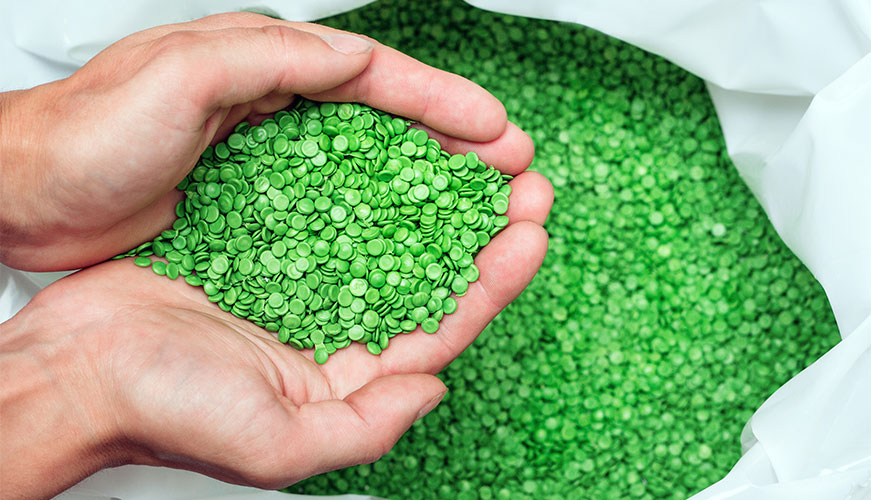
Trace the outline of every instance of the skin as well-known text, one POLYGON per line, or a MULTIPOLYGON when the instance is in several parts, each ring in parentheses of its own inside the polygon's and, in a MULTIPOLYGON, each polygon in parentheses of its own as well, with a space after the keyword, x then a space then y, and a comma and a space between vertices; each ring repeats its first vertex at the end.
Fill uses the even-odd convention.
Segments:
POLYGON ((505 111, 495 98, 471 82, 426 66, 373 41, 371 47, 342 37, 330 41, 355 53, 339 53, 314 33, 337 34, 326 27, 281 22, 254 15, 233 13, 145 31, 117 42, 68 79, 0 97, 2 258, 5 264, 26 269, 65 269, 94 264, 152 237, 171 223, 178 194, 173 188, 208 144, 225 137, 235 123, 283 108, 298 94, 320 100, 357 101, 421 121, 454 153, 474 148, 484 160, 513 175, 509 225, 475 259, 482 274, 433 336, 419 331, 393 338, 384 354, 375 357, 356 344, 333 355, 325 365, 314 364, 311 351, 299 352, 278 343, 272 334, 220 310, 197 289, 136 268, 129 259, 98 264, 50 285, 0 328, 0 371, 8 382, 0 385, 0 498, 50 497, 99 469, 129 463, 169 466, 197 471, 230 482, 269 488, 282 487, 319 472, 375 460, 388 451, 407 428, 437 405, 447 390, 434 375, 463 351, 494 316, 523 290, 540 266, 548 245, 543 225, 552 203, 552 187, 539 173, 521 173, 532 160, 532 141, 505 118, 505 111))
POLYGON ((509 173, 521 173, 531 162, 533 147, 530 138, 507 120, 503 105, 482 88, 460 77, 430 67, 372 40, 369 50, 350 55, 337 52, 315 33, 332 36, 340 32, 313 24, 283 23, 259 15, 238 13, 210 17, 189 23, 154 28, 129 36, 107 48, 69 78, 21 92, 5 93, 0 100, 0 167, 6 181, 0 187, 0 261, 12 267, 34 271, 73 269, 98 263, 153 237, 174 220, 173 208, 182 195, 173 189, 194 165, 206 145, 222 140, 239 120, 253 120, 287 106, 297 94, 319 100, 360 102, 416 120, 436 131, 453 151, 476 149, 483 160, 509 173))

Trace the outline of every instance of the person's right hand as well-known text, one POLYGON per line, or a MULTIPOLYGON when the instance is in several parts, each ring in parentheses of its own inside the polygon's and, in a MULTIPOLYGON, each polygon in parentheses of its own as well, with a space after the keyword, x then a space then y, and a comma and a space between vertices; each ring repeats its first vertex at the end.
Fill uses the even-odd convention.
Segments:
POLYGON ((159 465, 194 470, 227 481, 269 488, 282 487, 319 472, 377 459, 391 448, 401 434, 415 421, 435 406, 447 389, 434 375, 463 351, 495 315, 521 292, 541 265, 548 239, 542 225, 550 208, 550 185, 537 173, 523 173, 511 181, 509 224, 475 258, 481 277, 471 285, 455 313, 444 317, 436 334, 399 334, 379 357, 371 355, 361 343, 334 353, 325 365, 315 364, 311 350, 300 352, 279 343, 271 333, 221 310, 200 290, 134 266, 130 259, 108 262, 86 269, 49 286, 0 330, 0 371, 6 379, 0 386, 0 430, 0 498, 30 498, 53 495, 100 468, 125 463, 159 465))
POLYGON ((175 205, 183 195, 174 188, 191 169, 206 146, 223 139, 240 120, 253 120, 286 107, 299 94, 316 100, 358 102, 421 122, 452 153, 475 150, 481 159, 507 173, 516 174, 530 165, 533 151, 531 139, 507 120, 503 105, 485 90, 462 77, 437 70, 376 42, 319 25, 286 22, 244 12, 213 16, 187 23, 157 27, 128 36, 101 52, 71 77, 26 91, 0 94, 0 233, 0 261, 14 268, 42 271, 78 268, 100 262, 154 237, 173 222, 175 205))

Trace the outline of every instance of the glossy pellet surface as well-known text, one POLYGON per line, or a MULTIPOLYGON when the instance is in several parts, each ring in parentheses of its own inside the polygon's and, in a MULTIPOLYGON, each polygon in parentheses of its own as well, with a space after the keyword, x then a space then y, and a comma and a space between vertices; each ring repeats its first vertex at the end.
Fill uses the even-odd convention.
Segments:
MULTIPOLYGON (((555 204, 545 227, 550 235, 548 256, 532 283, 441 376, 450 390, 440 405, 403 436, 391 452, 377 462, 317 476, 293 486, 290 491, 317 494, 356 493, 391 499, 512 500, 685 499, 725 475, 741 455, 740 434, 750 415, 772 392, 838 341, 837 329, 820 285, 782 243, 728 159, 715 113, 702 81, 662 59, 597 32, 573 25, 492 14, 459 1, 411 2, 378 2, 327 21, 330 26, 371 36, 426 63, 471 78, 504 102, 509 118, 532 136, 537 150, 533 166, 555 185, 555 204)), ((465 154, 449 159, 449 173, 465 165, 465 154)), ((440 305, 447 314, 456 305, 452 295, 440 305)), ((503 208, 501 197, 492 197, 495 214, 503 208)))
POLYGON ((314 348, 314 361, 325 364, 330 354, 355 342, 363 343, 375 355, 388 348, 391 337, 419 329, 428 334, 437 333, 440 319, 456 310, 455 303, 446 308, 422 306, 455 293, 460 297, 479 276, 472 259, 506 223, 503 217, 508 177, 469 154, 451 156, 423 131, 409 127, 406 121, 358 104, 316 103, 300 99, 291 109, 280 111, 257 126, 239 124, 226 142, 207 148, 198 164, 179 186, 187 197, 175 209, 179 218, 155 240, 124 255, 137 255, 133 263, 174 280, 183 275, 187 284, 202 286, 211 301, 222 309, 275 333, 279 340, 296 348, 314 348), (462 158, 462 170, 457 169, 455 158, 462 158), (147 254, 171 261, 150 260, 147 254))

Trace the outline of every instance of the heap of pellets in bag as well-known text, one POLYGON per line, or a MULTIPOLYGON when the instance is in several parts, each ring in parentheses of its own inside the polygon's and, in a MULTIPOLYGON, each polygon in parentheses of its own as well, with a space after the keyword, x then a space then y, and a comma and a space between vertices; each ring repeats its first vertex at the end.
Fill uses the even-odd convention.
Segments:
POLYGON ((504 102, 510 120, 531 135, 537 147, 532 169, 543 173, 555 187, 554 206, 544 226, 551 238, 544 264, 528 288, 492 322, 467 350, 439 374, 449 389, 443 401, 399 440, 392 451, 377 461, 316 476, 292 486, 290 492, 323 495, 353 493, 394 500, 682 500, 723 477, 741 456, 741 432, 751 415, 777 388, 841 340, 823 289, 779 238, 728 157, 716 114, 703 81, 661 58, 583 26, 498 14, 473 7, 461 0, 381 0, 324 22, 332 27, 365 34, 430 65, 470 78, 504 102))
POLYGON ((187 195, 176 207, 177 221, 154 240, 118 257, 135 256, 134 263, 175 280, 181 275, 189 285, 202 287, 210 300, 222 309, 275 333, 280 341, 298 349, 313 348, 316 362, 325 363, 329 355, 355 341, 365 344, 371 354, 380 354, 393 336, 420 328, 427 333, 436 333, 443 315, 455 312, 458 304, 452 293, 461 297, 480 275, 472 259, 508 221, 509 177, 482 163, 474 152, 451 156, 423 131, 409 127, 407 121, 359 104, 317 103, 301 99, 292 109, 280 111, 257 126, 240 123, 226 141, 206 149, 197 165, 177 187, 187 195))

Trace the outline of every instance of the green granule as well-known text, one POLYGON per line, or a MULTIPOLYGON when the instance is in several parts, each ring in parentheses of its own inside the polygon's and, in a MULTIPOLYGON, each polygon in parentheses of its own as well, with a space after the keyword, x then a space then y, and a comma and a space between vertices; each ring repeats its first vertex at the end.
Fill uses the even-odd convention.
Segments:
POLYGON ((376 462, 318 476, 291 487, 288 491, 318 494, 361 493, 392 499, 684 499, 723 477, 740 456, 740 432, 750 416, 772 392, 839 341, 834 319, 820 285, 782 243, 728 159, 716 115, 702 81, 660 58, 581 26, 488 13, 454 0, 423 2, 383 0, 325 22, 331 26, 366 34, 434 66, 466 76, 487 88, 505 103, 510 118, 530 134, 538 147, 532 168, 546 175, 555 186, 555 203, 546 227, 551 236, 548 257, 530 287, 441 375, 450 390, 438 408, 411 428, 390 453, 376 462))
POLYGON ((407 121, 358 104, 299 101, 291 109, 281 111, 256 126, 240 123, 226 141, 208 149, 179 187, 186 195, 176 208, 177 221, 155 239, 119 257, 136 256, 133 263, 174 280, 183 275, 188 284, 202 287, 210 301, 229 312, 277 334, 278 340, 299 349, 314 348, 314 360, 323 365, 330 355, 354 342, 364 343, 371 354, 380 354, 393 336, 414 331, 419 325, 425 333, 436 333, 443 315, 456 312, 458 302, 450 295, 463 296, 480 274, 472 259, 508 221, 509 177, 486 165, 472 152, 450 156, 424 131, 408 127, 407 121), (166 259, 151 262, 150 255, 166 259))

